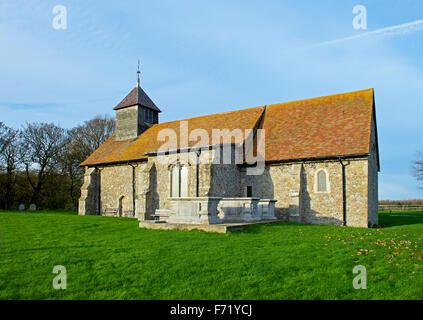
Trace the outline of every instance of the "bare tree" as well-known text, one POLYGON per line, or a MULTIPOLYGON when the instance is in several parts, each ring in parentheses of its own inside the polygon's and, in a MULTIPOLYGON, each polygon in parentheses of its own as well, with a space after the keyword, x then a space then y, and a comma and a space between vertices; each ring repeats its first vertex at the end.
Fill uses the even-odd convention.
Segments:
POLYGON ((14 138, 15 130, 6 126, 4 123, 0 122, 0 153, 2 153, 7 146, 14 138))
POLYGON ((79 188, 81 187, 83 180, 83 173, 81 169, 80 171, 79 165, 83 156, 80 152, 80 148, 78 147, 78 143, 69 136, 66 137, 65 143, 66 147, 60 158, 60 162, 62 173, 68 180, 67 184, 69 189, 69 194, 71 201, 72 207, 75 206, 79 197, 79 188))
MULTIPOLYGON (((414 162, 413 165, 413 173, 417 180, 423 184, 423 153, 418 151, 419 159, 414 162)), ((423 185, 421 187, 423 190, 423 185)))
POLYGON ((87 121, 82 125, 75 127, 67 132, 66 146, 65 151, 62 155, 61 162, 62 170, 69 180, 69 193, 73 204, 76 204, 77 197, 79 196, 79 189, 82 183, 83 177, 83 173, 78 166, 82 162, 94 151, 112 135, 114 131, 114 119, 107 116, 97 116, 91 120, 87 121))
POLYGON ((113 134, 114 130, 115 122, 113 118, 106 115, 104 116, 97 116, 91 120, 85 121, 83 125, 80 125, 67 132, 71 140, 73 141, 75 150, 78 153, 80 162, 84 160, 105 141, 113 134))
POLYGON ((2 123, 4 122, 0 122, 0 153, 2 152, 5 147, 6 143, 6 141, 5 136, 7 131, 7 127, 2 123))
POLYGON ((6 211, 10 207, 13 202, 13 198, 15 181, 15 173, 18 161, 18 157, 19 141, 20 133, 19 131, 5 126, 1 124, 2 128, 2 138, 3 142, 2 147, 0 151, 0 166, 2 170, 6 172, 6 179, 4 187, 5 193, 5 199, 4 197, 6 211))
POLYGON ((73 208, 77 203, 80 187, 83 181, 83 172, 78 165, 83 161, 108 138, 114 133, 114 119, 107 116, 98 116, 93 119, 67 131, 53 124, 41 123, 29 123, 21 131, 10 128, 0 122, 0 202, 4 207, 9 208, 17 201, 34 203, 39 207, 45 206, 52 207, 71 205, 73 208))
POLYGON ((58 170, 57 163, 64 146, 65 138, 65 131, 64 129, 53 124, 41 123, 34 123, 30 124, 27 124, 22 132, 22 147, 20 153, 21 159, 25 169, 27 178, 32 190, 31 203, 35 203, 39 207, 40 194, 47 175, 58 170), (36 179, 31 178, 30 172, 34 172, 36 179))

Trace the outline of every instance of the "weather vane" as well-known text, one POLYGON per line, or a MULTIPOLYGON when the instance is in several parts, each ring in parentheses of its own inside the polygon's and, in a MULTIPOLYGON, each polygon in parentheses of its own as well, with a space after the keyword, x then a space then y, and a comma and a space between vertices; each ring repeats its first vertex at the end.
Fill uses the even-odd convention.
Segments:
POLYGON ((140 85, 140 61, 138 58, 138 62, 137 77, 137 87, 141 86, 140 85))

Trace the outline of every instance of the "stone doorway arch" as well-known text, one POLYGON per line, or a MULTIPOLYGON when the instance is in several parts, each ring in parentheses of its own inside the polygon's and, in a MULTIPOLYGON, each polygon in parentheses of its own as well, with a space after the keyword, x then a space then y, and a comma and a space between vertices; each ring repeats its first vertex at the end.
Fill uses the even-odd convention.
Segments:
POLYGON ((124 195, 123 195, 119 197, 118 202, 118 212, 117 212, 119 217, 122 217, 124 214, 124 210, 125 200, 126 200, 124 195))

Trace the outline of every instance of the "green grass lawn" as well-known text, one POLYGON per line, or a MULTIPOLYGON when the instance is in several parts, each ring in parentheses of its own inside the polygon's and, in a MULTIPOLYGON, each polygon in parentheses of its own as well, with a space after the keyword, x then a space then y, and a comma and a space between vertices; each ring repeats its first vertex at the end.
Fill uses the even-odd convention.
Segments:
POLYGON ((386 227, 382 229, 368 229, 328 226, 301 225, 290 223, 251 226, 242 231, 229 234, 217 234, 198 231, 164 231, 140 229, 136 219, 90 216, 78 216, 73 212, 0 212, 0 299, 423 299, 423 212, 380 213, 380 223, 386 227), (67 290, 54 290, 51 282, 55 276, 52 272, 54 265, 64 265, 67 270, 67 290), (367 267, 367 290, 355 290, 351 284, 355 276, 352 272, 355 264, 367 267))

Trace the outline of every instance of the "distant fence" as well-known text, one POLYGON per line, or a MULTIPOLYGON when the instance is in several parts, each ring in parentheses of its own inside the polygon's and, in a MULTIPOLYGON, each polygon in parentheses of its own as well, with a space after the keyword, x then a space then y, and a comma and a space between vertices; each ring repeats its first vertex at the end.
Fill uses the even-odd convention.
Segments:
POLYGON ((378 205, 378 210, 381 211, 423 211, 423 205, 378 205))

